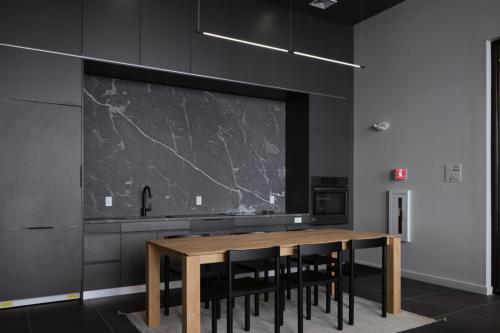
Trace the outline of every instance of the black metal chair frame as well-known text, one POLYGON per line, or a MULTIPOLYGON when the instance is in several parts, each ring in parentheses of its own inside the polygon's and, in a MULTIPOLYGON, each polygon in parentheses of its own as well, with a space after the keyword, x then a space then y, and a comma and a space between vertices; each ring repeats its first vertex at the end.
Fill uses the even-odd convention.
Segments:
POLYGON ((348 273, 349 277, 349 324, 354 325, 354 312, 355 272, 354 265, 355 267, 355 250, 382 247, 382 293, 381 297, 382 301, 382 317, 387 317, 387 297, 386 293, 387 283, 387 237, 382 237, 380 238, 361 240, 352 240, 348 242, 349 248, 350 260, 348 273))
MULTIPOLYGON (((275 292, 275 333, 280 332, 280 320, 282 319, 281 304, 280 274, 275 274, 272 284, 269 279, 264 280, 253 277, 235 278, 234 267, 237 263, 241 263, 262 260, 268 260, 274 262, 275 266, 275 272, 280 272, 280 246, 261 249, 241 250, 231 250, 226 252, 226 279, 224 287, 227 298, 227 333, 233 333, 233 315, 234 299, 237 297, 245 297, 245 324, 244 331, 250 331, 250 296, 263 293, 275 292), (244 288, 234 289, 235 284, 245 282, 248 288, 244 288)), ((220 302, 221 294, 219 286, 212 288, 217 291, 212 299, 212 333, 217 332, 217 320, 220 309, 220 302)))
POLYGON ((296 257, 298 262, 298 269, 296 282, 298 286, 298 332, 303 333, 303 288, 306 287, 306 318, 311 319, 311 286, 325 285, 327 290, 326 295, 326 311, 328 314, 331 310, 331 305, 332 283, 334 283, 337 303, 337 326, 338 330, 343 330, 343 297, 342 293, 343 285, 343 278, 341 265, 333 265, 327 266, 327 271, 324 273, 317 271, 310 271, 309 266, 305 272, 303 270, 303 257, 319 254, 325 254, 329 255, 335 252, 338 262, 342 262, 342 242, 334 242, 332 243, 297 245, 297 253, 296 257))

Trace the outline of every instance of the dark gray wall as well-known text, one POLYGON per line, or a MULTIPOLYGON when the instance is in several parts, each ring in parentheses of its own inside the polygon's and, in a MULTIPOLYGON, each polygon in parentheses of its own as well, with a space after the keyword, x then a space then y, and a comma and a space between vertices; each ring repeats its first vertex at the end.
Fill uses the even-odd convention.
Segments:
MULTIPOLYGON (((367 68, 356 73, 355 96, 355 229, 381 231, 386 231, 386 190, 402 188, 412 190, 412 242, 402 245, 402 270, 410 277, 482 293, 491 292, 490 178, 489 97, 487 65, 487 40, 500 36, 500 2, 495 0, 481 1, 480 7, 475 2, 447 0, 433 1, 408 0, 356 27, 356 56, 367 68), (444 163, 463 163, 463 183, 444 183, 444 163), (389 175, 390 169, 401 166, 408 167, 408 181, 399 183, 391 180, 389 175), (369 127, 376 121, 389 120, 393 125, 387 132, 373 132, 369 127)), ((359 256, 360 260, 373 263, 380 262, 375 256, 359 256)))
POLYGON ((226 94, 95 76, 85 76, 84 93, 84 213, 85 217, 122 216, 139 216, 142 207, 141 192, 145 185, 152 187, 152 215, 178 215, 241 212, 259 212, 263 210, 285 212, 285 102, 226 94), (113 207, 105 207, 105 196, 113 196, 113 207), (196 196, 202 196, 202 205, 196 205, 196 196), (271 204, 270 195, 275 196, 275 202, 271 204))

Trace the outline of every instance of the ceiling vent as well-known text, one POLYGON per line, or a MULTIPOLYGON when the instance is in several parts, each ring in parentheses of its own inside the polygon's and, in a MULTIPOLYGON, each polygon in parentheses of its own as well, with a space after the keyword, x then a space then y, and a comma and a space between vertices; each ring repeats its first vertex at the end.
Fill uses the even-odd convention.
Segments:
POLYGON ((309 3, 310 6, 322 9, 326 9, 332 5, 337 3, 339 1, 335 0, 314 0, 309 3))

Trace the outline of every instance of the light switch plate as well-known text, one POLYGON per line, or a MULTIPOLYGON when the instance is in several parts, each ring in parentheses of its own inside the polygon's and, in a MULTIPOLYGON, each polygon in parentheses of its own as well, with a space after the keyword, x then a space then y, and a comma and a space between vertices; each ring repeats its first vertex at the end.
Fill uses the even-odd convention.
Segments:
POLYGON ((274 195, 270 195, 270 204, 275 204, 275 196, 274 195))
POLYGON ((196 196, 196 205, 201 206, 202 204, 202 196, 196 196))
POLYGON ((450 163, 445 165, 445 181, 448 182, 461 182, 462 180, 462 164, 458 163, 450 163))
POLYGON ((105 207, 111 207, 113 203, 112 204, 113 199, 112 201, 113 198, 110 196, 106 196, 105 199, 105 207))

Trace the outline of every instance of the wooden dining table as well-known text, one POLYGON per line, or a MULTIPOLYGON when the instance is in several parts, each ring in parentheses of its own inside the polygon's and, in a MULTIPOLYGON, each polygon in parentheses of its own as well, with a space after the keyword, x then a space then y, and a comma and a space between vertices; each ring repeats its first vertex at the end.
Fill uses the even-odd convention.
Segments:
POLYGON ((234 235, 192 238, 186 238, 151 240, 147 242, 146 312, 145 319, 147 325, 154 328, 160 324, 160 259, 162 255, 178 258, 182 263, 182 325, 184 333, 200 333, 200 265, 225 262, 225 251, 264 248, 274 246, 280 246, 281 256, 293 255, 297 245, 323 243, 342 241, 345 249, 348 249, 348 241, 387 237, 388 242, 387 279, 387 311, 394 314, 401 312, 401 264, 400 253, 401 245, 399 236, 379 233, 328 228, 324 229, 312 229, 300 231, 234 235))

